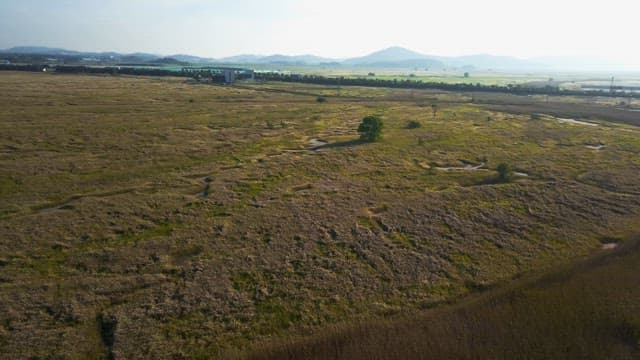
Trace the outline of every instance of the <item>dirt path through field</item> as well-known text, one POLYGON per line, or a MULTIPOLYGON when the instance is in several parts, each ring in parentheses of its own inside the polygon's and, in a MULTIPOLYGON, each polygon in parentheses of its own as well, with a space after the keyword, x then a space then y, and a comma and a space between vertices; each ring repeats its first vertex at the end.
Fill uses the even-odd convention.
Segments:
POLYGON ((435 169, 442 171, 489 171, 489 169, 485 167, 486 163, 482 162, 484 163, 482 163, 478 165, 467 164, 463 166, 459 167, 435 167, 435 169))

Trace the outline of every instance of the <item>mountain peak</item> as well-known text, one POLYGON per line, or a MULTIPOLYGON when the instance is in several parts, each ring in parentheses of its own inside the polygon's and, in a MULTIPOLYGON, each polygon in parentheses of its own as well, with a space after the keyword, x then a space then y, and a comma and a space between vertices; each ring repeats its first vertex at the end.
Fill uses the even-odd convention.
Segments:
POLYGON ((379 60, 386 61, 395 61, 408 60, 421 59, 426 58, 426 56, 417 52, 402 47, 396 46, 392 46, 372 53, 367 56, 371 57, 375 57, 379 60))
POLYGON ((438 64, 436 60, 425 55, 399 46, 393 46, 372 53, 363 57, 360 57, 347 60, 345 63, 350 64, 379 64, 402 63, 411 67, 416 66, 422 67, 425 66, 431 67, 432 65, 443 66, 443 64, 438 64))
POLYGON ((389 52, 402 53, 409 54, 418 55, 425 56, 419 53, 409 49, 403 47, 397 46, 391 46, 378 51, 377 50, 378 53, 383 52, 389 52))

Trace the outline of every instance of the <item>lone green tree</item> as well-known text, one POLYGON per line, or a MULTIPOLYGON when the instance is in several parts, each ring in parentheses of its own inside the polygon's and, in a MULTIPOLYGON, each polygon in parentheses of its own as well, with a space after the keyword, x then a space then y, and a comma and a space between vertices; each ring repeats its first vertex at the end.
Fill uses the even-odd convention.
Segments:
POLYGON ((360 140, 368 142, 374 142, 380 140, 382 135, 383 123, 381 117, 372 115, 364 117, 357 130, 360 135, 360 140))
POLYGON ((513 171, 509 165, 505 163, 500 163, 497 167, 498 177, 498 181, 503 183, 507 183, 511 181, 513 177, 513 171))

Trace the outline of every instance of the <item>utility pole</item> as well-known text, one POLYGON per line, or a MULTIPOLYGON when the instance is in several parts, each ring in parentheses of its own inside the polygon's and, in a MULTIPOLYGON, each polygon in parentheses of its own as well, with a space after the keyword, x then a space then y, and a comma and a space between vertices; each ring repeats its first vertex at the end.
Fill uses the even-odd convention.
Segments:
POLYGON ((613 76, 611 77, 610 88, 610 93, 613 94, 614 92, 614 82, 615 80, 613 76))

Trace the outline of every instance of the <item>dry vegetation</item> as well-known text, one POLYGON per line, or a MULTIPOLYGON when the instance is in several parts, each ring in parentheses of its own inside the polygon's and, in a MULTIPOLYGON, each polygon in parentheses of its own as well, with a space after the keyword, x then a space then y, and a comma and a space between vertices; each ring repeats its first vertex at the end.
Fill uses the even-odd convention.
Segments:
MULTIPOLYGON (((335 89, 296 84, 258 84, 232 88, 188 84, 179 79, 163 79, 2 73, 0 81, 0 346, 10 358, 136 358, 205 358, 225 354, 271 338, 314 333, 326 325, 358 319, 404 314, 430 308, 525 273, 597 251, 603 238, 622 237, 637 230, 640 208, 640 138, 638 129, 599 115, 612 105, 557 99, 583 111, 596 107, 590 118, 600 126, 565 123, 549 116, 531 118, 529 110, 501 112, 463 94, 360 88, 335 89), (384 140, 367 145, 355 142, 359 120, 370 113, 384 116, 384 140), (504 161, 522 174, 507 184, 495 184, 496 166, 504 161), (330 144, 310 151, 311 139, 320 139, 330 144), (420 128, 406 129, 409 120, 419 121, 420 128), (430 105, 439 104, 435 118, 430 105), (601 151, 586 148, 603 144, 601 151), (315 101, 322 94, 328 102, 315 101)), ((546 101, 531 99, 536 113, 545 113, 546 101)))
POLYGON ((254 360, 269 359, 444 359, 635 359, 640 357, 640 283, 638 275, 640 268, 640 243, 636 238, 633 243, 611 253, 600 254, 589 259, 542 276, 523 279, 498 290, 463 300, 459 304, 427 312, 409 319, 365 321, 349 326, 336 327, 306 339, 291 339, 256 348, 247 358, 254 360))

